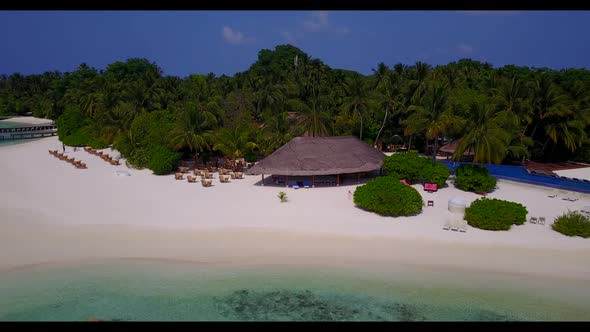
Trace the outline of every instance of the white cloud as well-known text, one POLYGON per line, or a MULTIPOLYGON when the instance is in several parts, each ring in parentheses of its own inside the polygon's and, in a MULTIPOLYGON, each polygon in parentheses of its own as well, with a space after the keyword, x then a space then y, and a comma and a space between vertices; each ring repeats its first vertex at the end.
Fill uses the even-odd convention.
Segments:
POLYGON ((225 41, 228 43, 236 45, 248 43, 252 43, 254 42, 254 38, 248 37, 245 36, 241 31, 235 30, 230 27, 226 26, 224 26, 222 30, 222 34, 225 41))
POLYGON ((457 50, 460 54, 467 55, 473 54, 475 50, 473 47, 473 46, 463 43, 459 43, 457 46, 457 50))
POLYGON ((322 30, 330 27, 330 24, 328 20, 328 12, 324 11, 317 11, 312 13, 303 21, 303 29, 308 32, 318 32, 322 30))
POLYGON ((290 43, 295 43, 304 38, 305 34, 312 33, 329 33, 339 35, 346 35, 351 31, 346 27, 340 26, 336 26, 331 22, 328 11, 314 11, 309 14, 299 25, 294 31, 289 31, 281 32, 286 41, 290 43))

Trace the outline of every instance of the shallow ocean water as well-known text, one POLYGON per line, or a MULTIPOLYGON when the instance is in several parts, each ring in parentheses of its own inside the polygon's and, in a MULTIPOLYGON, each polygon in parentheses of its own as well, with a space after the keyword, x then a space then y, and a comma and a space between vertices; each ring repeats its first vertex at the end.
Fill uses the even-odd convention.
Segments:
POLYGON ((467 276, 463 273, 430 273, 414 268, 372 271, 352 268, 329 268, 314 266, 265 265, 261 266, 223 266, 185 262, 146 260, 113 260, 71 265, 41 265, 0 272, 0 321, 83 321, 89 319, 135 321, 353 321, 459 321, 590 320, 590 311, 585 293, 574 299, 575 289, 554 292, 551 296, 540 296, 535 289, 528 289, 518 282, 483 276, 467 276))

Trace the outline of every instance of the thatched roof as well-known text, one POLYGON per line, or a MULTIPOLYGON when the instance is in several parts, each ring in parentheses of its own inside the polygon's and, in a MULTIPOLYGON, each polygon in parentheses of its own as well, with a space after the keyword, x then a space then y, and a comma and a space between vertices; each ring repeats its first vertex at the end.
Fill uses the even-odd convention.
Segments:
MULTIPOLYGON (((453 141, 445 145, 438 150, 441 152, 447 153, 451 154, 454 154, 457 149, 459 143, 458 139, 453 141)), ((475 155, 475 152, 470 148, 465 151, 464 150, 463 156, 471 156, 475 155)))
POLYGON ((269 174, 293 176, 326 175, 375 171, 381 167, 385 155, 369 145, 354 137, 348 136, 340 137, 296 137, 253 166, 247 173, 252 174, 269 174))

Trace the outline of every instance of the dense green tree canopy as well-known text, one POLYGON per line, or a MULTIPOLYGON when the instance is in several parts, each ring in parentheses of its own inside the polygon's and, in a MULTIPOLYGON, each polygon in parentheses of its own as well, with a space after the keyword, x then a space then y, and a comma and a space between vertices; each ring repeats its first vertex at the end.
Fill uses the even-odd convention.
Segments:
POLYGON ((434 67, 420 61, 412 65, 396 64, 391 67, 379 62, 369 76, 343 69, 334 69, 291 45, 279 45, 273 50, 261 50, 255 63, 247 70, 231 76, 222 76, 194 74, 183 78, 165 75, 158 65, 145 59, 118 61, 101 70, 82 64, 71 73, 50 72, 25 76, 18 74, 0 76, 0 115, 32 115, 56 120, 63 115, 60 137, 75 134, 79 128, 85 128, 74 140, 81 145, 99 142, 118 145, 124 154, 142 156, 138 160, 149 159, 148 146, 158 146, 158 156, 167 156, 163 148, 189 159, 220 155, 264 157, 296 135, 353 135, 378 146, 400 143, 433 156, 443 138, 460 140, 459 150, 476 149, 476 163, 500 163, 528 158, 541 161, 579 160, 590 162, 590 140, 588 134, 590 119, 590 71, 583 69, 552 70, 509 65, 496 69, 490 64, 468 59, 434 67), (229 147, 229 136, 240 138, 239 148, 229 147), (145 132, 153 126, 162 136, 145 132), (84 123, 71 126, 77 119, 84 123))

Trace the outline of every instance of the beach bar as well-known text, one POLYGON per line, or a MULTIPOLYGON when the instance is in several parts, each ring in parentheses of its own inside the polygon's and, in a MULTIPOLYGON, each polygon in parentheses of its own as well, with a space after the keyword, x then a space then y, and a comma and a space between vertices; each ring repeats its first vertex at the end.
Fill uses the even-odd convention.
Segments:
POLYGON ((279 184, 298 186, 304 185, 313 187, 317 184, 331 184, 340 185, 342 175, 355 175, 358 183, 361 176, 381 170, 385 154, 352 136, 340 136, 336 137, 296 137, 250 168, 246 173, 252 175, 262 175, 262 185, 264 185, 264 175, 271 175, 274 183, 279 184), (304 178, 304 181, 292 181, 297 178, 304 178))

